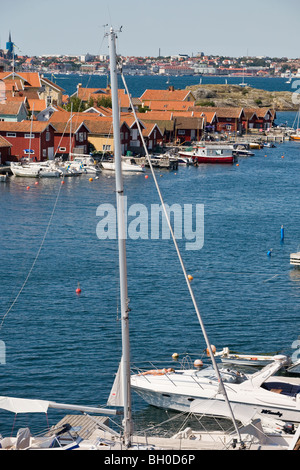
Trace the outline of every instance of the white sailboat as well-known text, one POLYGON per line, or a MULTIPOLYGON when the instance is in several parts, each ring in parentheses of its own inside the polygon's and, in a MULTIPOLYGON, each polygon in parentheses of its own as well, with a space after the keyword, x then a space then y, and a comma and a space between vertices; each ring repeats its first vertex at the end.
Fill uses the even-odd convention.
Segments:
POLYGON ((29 163, 21 164, 23 163, 17 162, 11 162, 11 163, 10 167, 13 174, 13 175, 17 177, 38 178, 40 169, 40 166, 34 165, 34 166, 29 163))
POLYGON ((300 141, 300 108, 295 119, 294 123, 293 128, 296 128, 295 132, 290 135, 291 140, 296 141, 300 141))
POLYGON ((241 83, 239 83, 239 86, 242 87, 249 87, 251 86, 247 83, 245 83, 245 68, 243 68, 243 79, 241 83))

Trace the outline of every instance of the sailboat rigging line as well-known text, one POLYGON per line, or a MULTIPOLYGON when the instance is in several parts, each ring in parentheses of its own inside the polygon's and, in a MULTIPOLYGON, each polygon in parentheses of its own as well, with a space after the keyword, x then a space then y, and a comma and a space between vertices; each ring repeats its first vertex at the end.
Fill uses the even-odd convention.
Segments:
POLYGON ((143 145, 153 178, 162 206, 170 232, 178 257, 186 282, 202 331, 210 356, 214 368, 217 376, 220 387, 220 391, 223 395, 226 402, 240 443, 243 444, 242 442, 241 435, 234 416, 221 375, 214 357, 209 339, 201 316, 187 272, 177 243, 171 223, 157 180, 143 135, 141 129, 140 123, 137 117, 127 85, 122 69, 120 71, 124 86, 129 99, 130 103, 143 145))
POLYGON ((59 188, 53 208, 43 237, 40 245, 36 255, 31 266, 27 275, 20 289, 8 310, 7 311, 4 315, 1 322, 0 327, 0 332, 2 328, 4 323, 4 322, 8 315, 11 311, 19 298, 25 287, 30 277, 39 257, 42 249, 44 245, 45 241, 51 225, 54 215, 58 202, 62 186, 60 183, 59 188))

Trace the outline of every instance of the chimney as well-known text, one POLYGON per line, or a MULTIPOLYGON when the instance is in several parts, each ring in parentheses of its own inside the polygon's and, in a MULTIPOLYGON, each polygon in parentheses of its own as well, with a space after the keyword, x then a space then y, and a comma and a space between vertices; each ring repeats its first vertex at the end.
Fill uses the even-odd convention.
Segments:
POLYGON ((170 86, 169 87, 169 91, 171 91, 171 92, 175 90, 174 86, 172 85, 170 86))

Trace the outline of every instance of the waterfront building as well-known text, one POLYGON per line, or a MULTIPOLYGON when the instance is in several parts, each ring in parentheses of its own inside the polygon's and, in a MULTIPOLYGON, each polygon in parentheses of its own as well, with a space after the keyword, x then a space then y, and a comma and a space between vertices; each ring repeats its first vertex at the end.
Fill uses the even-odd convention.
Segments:
POLYGON ((12 144, 8 142, 5 138, 0 135, 0 163, 1 165, 5 165, 7 161, 9 161, 11 153, 11 150, 12 144))
POLYGON ((244 108, 245 116, 243 119, 243 126, 245 130, 257 129, 260 130, 267 130, 272 128, 276 117, 276 111, 269 108, 244 108))
POLYGON ((62 156, 67 158, 70 153, 79 154, 87 154, 89 150, 89 143, 88 139, 89 133, 88 123, 85 123, 81 121, 77 121, 76 118, 74 120, 67 122, 58 122, 52 123, 54 127, 54 148, 55 156, 62 156))
POLYGON ((49 159, 53 159, 54 153, 54 134, 55 128, 51 123, 34 121, 26 120, 28 121, 16 122, 8 122, 6 121, 0 122, 0 136, 4 137, 11 145, 11 154, 15 161, 30 155, 35 161, 41 161, 49 159))
POLYGON ((145 113, 137 113, 137 117, 145 124, 149 123, 152 124, 157 124, 158 127, 163 136, 163 142, 165 143, 172 142, 175 137, 175 126, 174 113, 166 111, 157 111, 159 112, 152 111, 148 111, 145 113))
POLYGON ((205 121, 204 117, 196 118, 198 117, 185 117, 179 115, 175 117, 175 142, 182 143, 188 141, 200 141, 202 137, 204 131, 205 125, 205 121))

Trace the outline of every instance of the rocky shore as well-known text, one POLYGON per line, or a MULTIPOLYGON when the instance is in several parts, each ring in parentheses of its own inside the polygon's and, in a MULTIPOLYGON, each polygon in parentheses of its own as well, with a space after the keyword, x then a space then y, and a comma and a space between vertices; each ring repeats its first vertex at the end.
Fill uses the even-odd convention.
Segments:
POLYGON ((221 107, 238 107, 249 108, 266 107, 275 109, 278 111, 293 111, 299 109, 299 104, 293 102, 293 92, 272 92, 253 88, 248 86, 244 87, 238 85, 214 84, 207 84, 205 85, 197 85, 185 87, 185 88, 192 91, 196 99, 196 104, 202 106, 221 107))

